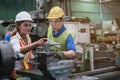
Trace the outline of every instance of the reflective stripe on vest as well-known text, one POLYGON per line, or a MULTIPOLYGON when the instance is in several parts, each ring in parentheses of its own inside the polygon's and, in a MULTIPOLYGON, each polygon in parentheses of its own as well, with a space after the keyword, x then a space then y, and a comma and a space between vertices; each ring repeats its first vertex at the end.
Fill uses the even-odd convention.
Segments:
MULTIPOLYGON (((24 66, 21 66, 25 69, 30 69, 31 67, 29 63, 28 63, 30 56, 31 53, 32 55, 32 51, 30 51, 26 53, 25 52, 23 62, 20 63, 24 66)), ((20 39, 16 36, 18 35, 14 35, 19 39, 20 45, 21 47, 26 46, 26 44, 23 39, 20 39)), ((28 41, 28 45, 31 44, 31 41, 29 37, 28 41)))
POLYGON ((74 33, 73 33, 70 31, 66 29, 59 37, 53 37, 52 32, 52 27, 50 25, 48 29, 48 34, 47 35, 48 39, 55 41, 57 43, 61 44, 61 47, 51 46, 52 51, 53 50, 62 51, 66 51, 66 42, 69 35, 72 35, 74 39, 75 36, 74 33))

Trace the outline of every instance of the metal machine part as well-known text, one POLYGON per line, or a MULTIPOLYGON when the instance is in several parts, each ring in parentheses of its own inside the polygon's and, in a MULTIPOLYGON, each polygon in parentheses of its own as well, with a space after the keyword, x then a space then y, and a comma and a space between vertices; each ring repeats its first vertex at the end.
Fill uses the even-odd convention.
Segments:
POLYGON ((0 74, 1 76, 6 75, 10 75, 12 72, 14 68, 15 62, 15 56, 14 51, 11 44, 9 42, 5 41, 0 41, 0 74))
POLYGON ((36 0, 36 8, 38 9, 31 11, 30 12, 30 13, 32 17, 32 19, 44 19, 42 20, 46 19, 47 16, 49 11, 53 5, 53 0, 36 0), (47 6, 46 7, 46 5, 47 5, 47 6))
MULTIPOLYGON (((55 78, 54 79, 55 75, 53 78, 53 75, 51 75, 52 73, 55 74, 52 72, 51 74, 51 71, 58 71, 61 70, 59 71, 63 70, 64 74, 63 75, 66 73, 70 73, 70 70, 72 70, 73 65, 68 64, 70 65, 69 66, 67 65, 65 65, 66 64, 69 62, 67 61, 63 62, 65 61, 60 62, 58 62, 62 60, 60 60, 54 55, 58 52, 56 51, 51 51, 49 52, 47 51, 48 52, 42 51, 39 52, 37 52, 35 56, 36 61, 35 59, 34 61, 33 59, 33 63, 32 61, 32 60, 29 62, 32 62, 32 63, 31 64, 35 65, 34 66, 33 70, 34 69, 37 69, 41 71, 42 71, 43 75, 45 76, 50 80, 54 80, 55 78), (54 63, 58 63, 58 65, 53 65, 51 64, 56 64, 54 63), (57 69, 52 69, 54 67, 57 69), (66 69, 70 68, 69 69, 69 70, 66 69), (64 64, 64 66, 62 65, 64 64), (64 72, 65 71, 67 72, 64 72)), ((24 56, 21 54, 22 55, 18 55, 20 54, 19 52, 15 53, 14 52, 14 51, 11 44, 7 41, 0 41, 0 64, 1 62, 0 67, 0 80, 1 78, 1 77, 5 76, 9 76, 12 72, 14 69, 15 62, 16 60, 20 60, 23 59, 24 56)))
POLYGON ((114 66, 105 68, 99 69, 97 69, 92 71, 88 71, 79 73, 76 73, 71 75, 58 78, 56 79, 58 80, 116 80, 120 79, 120 72, 119 74, 120 70, 119 72, 120 68, 120 67, 114 66), (84 76, 84 79, 83 78, 84 76))
POLYGON ((120 66, 120 44, 116 44, 115 49, 116 54, 115 61, 116 61, 115 64, 119 66, 120 66))
POLYGON ((33 41, 33 42, 41 38, 42 37, 46 37, 47 29, 48 29, 48 25, 47 24, 43 22, 44 23, 36 23, 38 22, 34 23, 33 22, 31 30, 30 35, 33 41))
POLYGON ((7 41, 0 41, 0 76, 7 76, 11 74, 14 69, 15 61, 18 60, 22 60, 23 59, 23 55, 20 53, 21 54, 17 53, 14 53, 14 51, 12 45, 7 41))
MULTIPOLYGON (((36 62, 40 63, 36 65, 39 66, 34 68, 35 69, 28 70, 22 71, 24 70, 20 71, 17 72, 19 72, 24 76, 25 76, 32 77, 30 76, 31 74, 33 78, 33 74, 34 74, 35 77, 40 77, 40 78, 36 80, 54 80, 56 79, 53 77, 57 77, 57 79, 56 80, 74 80, 76 79, 80 80, 77 78, 83 78, 80 76, 94 76, 92 77, 85 77, 88 78, 92 78, 92 80, 96 80, 96 76, 98 79, 99 80, 108 80, 115 78, 120 77, 119 74, 120 67, 115 66, 111 67, 104 68, 100 69, 92 70, 94 71, 89 71, 78 73, 70 74, 69 76, 70 71, 71 71, 74 64, 74 61, 68 60, 69 61, 65 60, 60 60, 53 55, 58 51, 40 51, 36 53, 37 56, 35 57, 37 61, 36 62), (107 75, 108 73, 109 75, 109 76, 107 75), (41 78, 43 79, 40 79, 41 78)), ((0 41, 0 78, 1 80, 1 76, 6 76, 11 74, 14 68, 15 61, 17 60, 21 60, 23 56, 22 54, 22 56, 16 53, 15 54, 11 44, 9 42, 5 41, 0 41)), ((34 78, 31 79, 35 80, 37 79, 34 78)), ((35 63, 35 61, 32 62, 35 63)))
POLYGON ((34 35, 35 37, 35 35, 41 37, 43 37, 46 33, 48 27, 47 24, 43 23, 34 23, 33 22, 31 31, 30 35, 34 35))
POLYGON ((103 43, 101 43, 99 47, 99 50, 103 50, 103 51, 108 49, 107 44, 103 43))
POLYGON ((36 53, 38 56, 37 62, 39 62, 39 66, 38 67, 43 73, 47 78, 50 78, 50 80, 54 80, 54 78, 63 76, 68 75, 71 73, 74 66, 74 60, 59 60, 58 56, 57 58, 55 54, 58 52, 56 51, 52 51, 50 52, 40 52, 36 53))
POLYGON ((49 66, 47 66, 49 71, 52 76, 56 78, 59 77, 70 75, 70 73, 71 73, 74 66, 74 61, 72 60, 61 60, 56 63, 51 63, 47 65, 49 66))

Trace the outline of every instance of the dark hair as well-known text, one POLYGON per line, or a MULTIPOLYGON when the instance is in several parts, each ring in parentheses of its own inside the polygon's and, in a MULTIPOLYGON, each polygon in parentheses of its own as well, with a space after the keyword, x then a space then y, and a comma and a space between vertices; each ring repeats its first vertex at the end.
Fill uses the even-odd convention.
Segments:
POLYGON ((20 25, 25 21, 19 21, 15 23, 17 24, 15 25, 20 25))
POLYGON ((19 31, 18 26, 19 26, 25 21, 20 21, 16 22, 16 26, 18 32, 19 31))
POLYGON ((64 18, 62 17, 61 17, 59 18, 61 22, 64 18))

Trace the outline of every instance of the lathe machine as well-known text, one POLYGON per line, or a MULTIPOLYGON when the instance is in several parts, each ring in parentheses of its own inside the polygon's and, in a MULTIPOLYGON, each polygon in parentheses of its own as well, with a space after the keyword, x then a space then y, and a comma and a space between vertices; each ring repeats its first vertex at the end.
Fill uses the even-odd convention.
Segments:
MULTIPOLYGON (((26 70, 17 70, 17 74, 22 75, 29 78, 17 79, 20 80, 116 80, 120 79, 120 70, 119 66, 114 66, 98 69, 90 71, 79 72, 77 73, 72 73, 72 71, 74 67, 75 66, 77 61, 73 59, 72 60, 68 59, 62 60, 56 57, 55 55, 57 52, 58 51, 53 51, 48 48, 53 45, 50 45, 46 44, 44 47, 40 47, 36 48, 35 53, 34 51, 35 59, 31 60, 30 59, 30 63, 33 67, 32 69, 26 70)), ((13 71, 14 69, 15 61, 17 60, 21 60, 23 59, 23 55, 18 55, 22 53, 14 53, 14 51, 11 44, 9 42, 5 41, 0 41, 0 80, 10 80, 9 77, 13 71)))

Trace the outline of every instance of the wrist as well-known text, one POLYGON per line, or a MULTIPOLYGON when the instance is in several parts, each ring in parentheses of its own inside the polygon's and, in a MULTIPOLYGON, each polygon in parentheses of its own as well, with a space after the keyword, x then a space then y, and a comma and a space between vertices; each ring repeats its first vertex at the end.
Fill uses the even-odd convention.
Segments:
POLYGON ((35 42, 33 43, 35 47, 38 47, 39 46, 38 42, 35 42))

